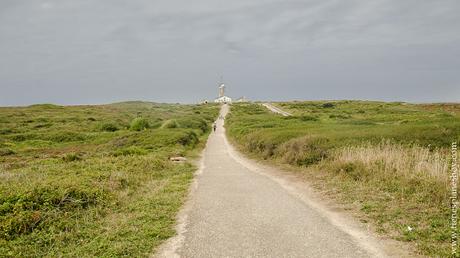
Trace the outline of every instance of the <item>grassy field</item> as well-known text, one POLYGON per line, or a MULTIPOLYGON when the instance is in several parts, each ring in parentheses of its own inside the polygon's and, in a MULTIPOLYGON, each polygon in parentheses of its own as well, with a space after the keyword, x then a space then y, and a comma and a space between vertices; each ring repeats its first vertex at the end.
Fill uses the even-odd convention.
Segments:
POLYGON ((190 162, 178 164, 169 161, 170 156, 196 157, 203 146, 210 129, 210 125, 217 115, 219 107, 212 105, 205 106, 161 104, 141 102, 126 102, 117 104, 94 106, 59 106, 46 104, 26 107, 0 108, 0 257, 148 257, 161 242, 174 234, 175 216, 183 201, 195 168, 190 162))
POLYGON ((437 257, 448 257, 450 253, 450 166, 450 152, 452 142, 460 140, 460 104, 437 104, 423 105, 361 101, 318 101, 314 102, 300 102, 276 103, 278 107, 293 114, 293 116, 285 117, 271 113, 263 106, 256 104, 234 104, 226 124, 228 136, 240 149, 254 157, 266 160, 275 164, 285 164, 311 182, 319 190, 329 197, 335 199, 353 211, 363 222, 372 224, 378 232, 396 239, 413 243, 421 254, 437 257))

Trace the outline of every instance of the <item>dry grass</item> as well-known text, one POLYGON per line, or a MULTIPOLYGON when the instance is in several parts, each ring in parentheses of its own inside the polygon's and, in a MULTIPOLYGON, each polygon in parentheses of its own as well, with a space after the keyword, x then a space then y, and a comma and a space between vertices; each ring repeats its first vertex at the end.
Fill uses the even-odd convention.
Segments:
POLYGON ((301 166, 306 166, 311 165, 317 163, 322 160, 328 156, 328 148, 324 146, 328 140, 322 139, 317 139, 313 137, 307 135, 302 137, 292 139, 282 144, 277 148, 275 149, 276 146, 272 148, 272 152, 281 158, 282 162, 289 164, 295 164, 301 166))
POLYGON ((422 254, 434 257, 448 257, 449 251, 450 229, 449 225, 450 161, 449 152, 445 149, 437 149, 433 150, 417 145, 403 145, 388 141, 383 141, 377 145, 367 144, 355 146, 346 146, 333 150, 330 157, 311 169, 323 172, 319 180, 326 188, 339 189, 338 197, 348 203, 355 203, 362 213, 364 221, 372 221, 378 232, 383 233, 401 241, 415 242, 418 250, 422 254))
POLYGON ((406 146, 399 144, 394 144, 389 141, 383 141, 377 145, 367 144, 360 146, 350 146, 339 149, 333 155, 335 160, 341 162, 360 162, 369 167, 375 164, 381 164, 381 168, 379 172, 389 175, 396 173, 408 177, 420 176, 429 177, 434 180, 446 183, 447 188, 449 182, 448 161, 448 153, 438 150, 431 151, 430 149, 416 145, 406 146))

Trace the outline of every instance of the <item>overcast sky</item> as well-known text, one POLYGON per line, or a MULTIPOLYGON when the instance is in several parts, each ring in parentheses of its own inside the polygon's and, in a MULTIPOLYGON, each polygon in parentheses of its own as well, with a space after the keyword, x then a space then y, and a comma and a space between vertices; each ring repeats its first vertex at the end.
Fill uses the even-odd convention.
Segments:
POLYGON ((327 99, 366 99, 420 102, 460 101, 460 0, 328 0, 143 0, 0 0, 0 106, 40 103, 73 104, 104 103, 127 100, 147 100, 161 102, 180 102, 193 103, 205 98, 212 99, 217 95, 217 84, 222 74, 227 85, 227 94, 232 97, 246 96, 258 100, 327 99))

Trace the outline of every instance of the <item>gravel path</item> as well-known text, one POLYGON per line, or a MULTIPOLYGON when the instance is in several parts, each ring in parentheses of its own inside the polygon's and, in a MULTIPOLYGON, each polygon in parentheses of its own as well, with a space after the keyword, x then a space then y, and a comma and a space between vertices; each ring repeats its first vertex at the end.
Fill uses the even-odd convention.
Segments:
POLYGON ((287 116, 292 116, 292 114, 281 109, 269 103, 263 103, 262 105, 269 109, 271 111, 275 113, 282 114, 280 115, 287 116))
MULTIPOLYGON (((222 120, 218 120, 216 132, 210 135, 202 160, 201 169, 197 174, 188 200, 180 215, 177 229, 179 233, 159 250, 159 257, 275 257, 385 257, 388 252, 383 251, 378 240, 357 226, 349 224, 347 220, 336 214, 325 211, 311 199, 310 195, 297 191, 295 183, 291 184, 280 176, 268 175, 267 169, 260 165, 244 158, 229 145, 226 138, 222 120)), ((229 108, 225 105, 220 113, 225 116, 229 108)), ((302 184, 301 189, 306 187, 302 184)))

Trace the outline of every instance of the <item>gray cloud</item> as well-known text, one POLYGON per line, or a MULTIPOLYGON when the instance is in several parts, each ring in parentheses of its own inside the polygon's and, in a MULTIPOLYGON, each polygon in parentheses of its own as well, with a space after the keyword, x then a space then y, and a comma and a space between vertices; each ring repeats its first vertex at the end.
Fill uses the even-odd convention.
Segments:
POLYGON ((244 95, 254 99, 340 99, 345 98, 420 101, 460 101, 460 35, 458 31, 460 4, 457 0, 430 1, 426 0, 384 0, 366 1, 316 0, 226 1, 116 0, 2 0, 0 4, 0 105, 19 105, 43 102, 68 104, 109 102, 130 99, 177 102, 191 102, 214 97, 216 82, 222 73, 229 85, 229 94, 235 97, 244 95))

